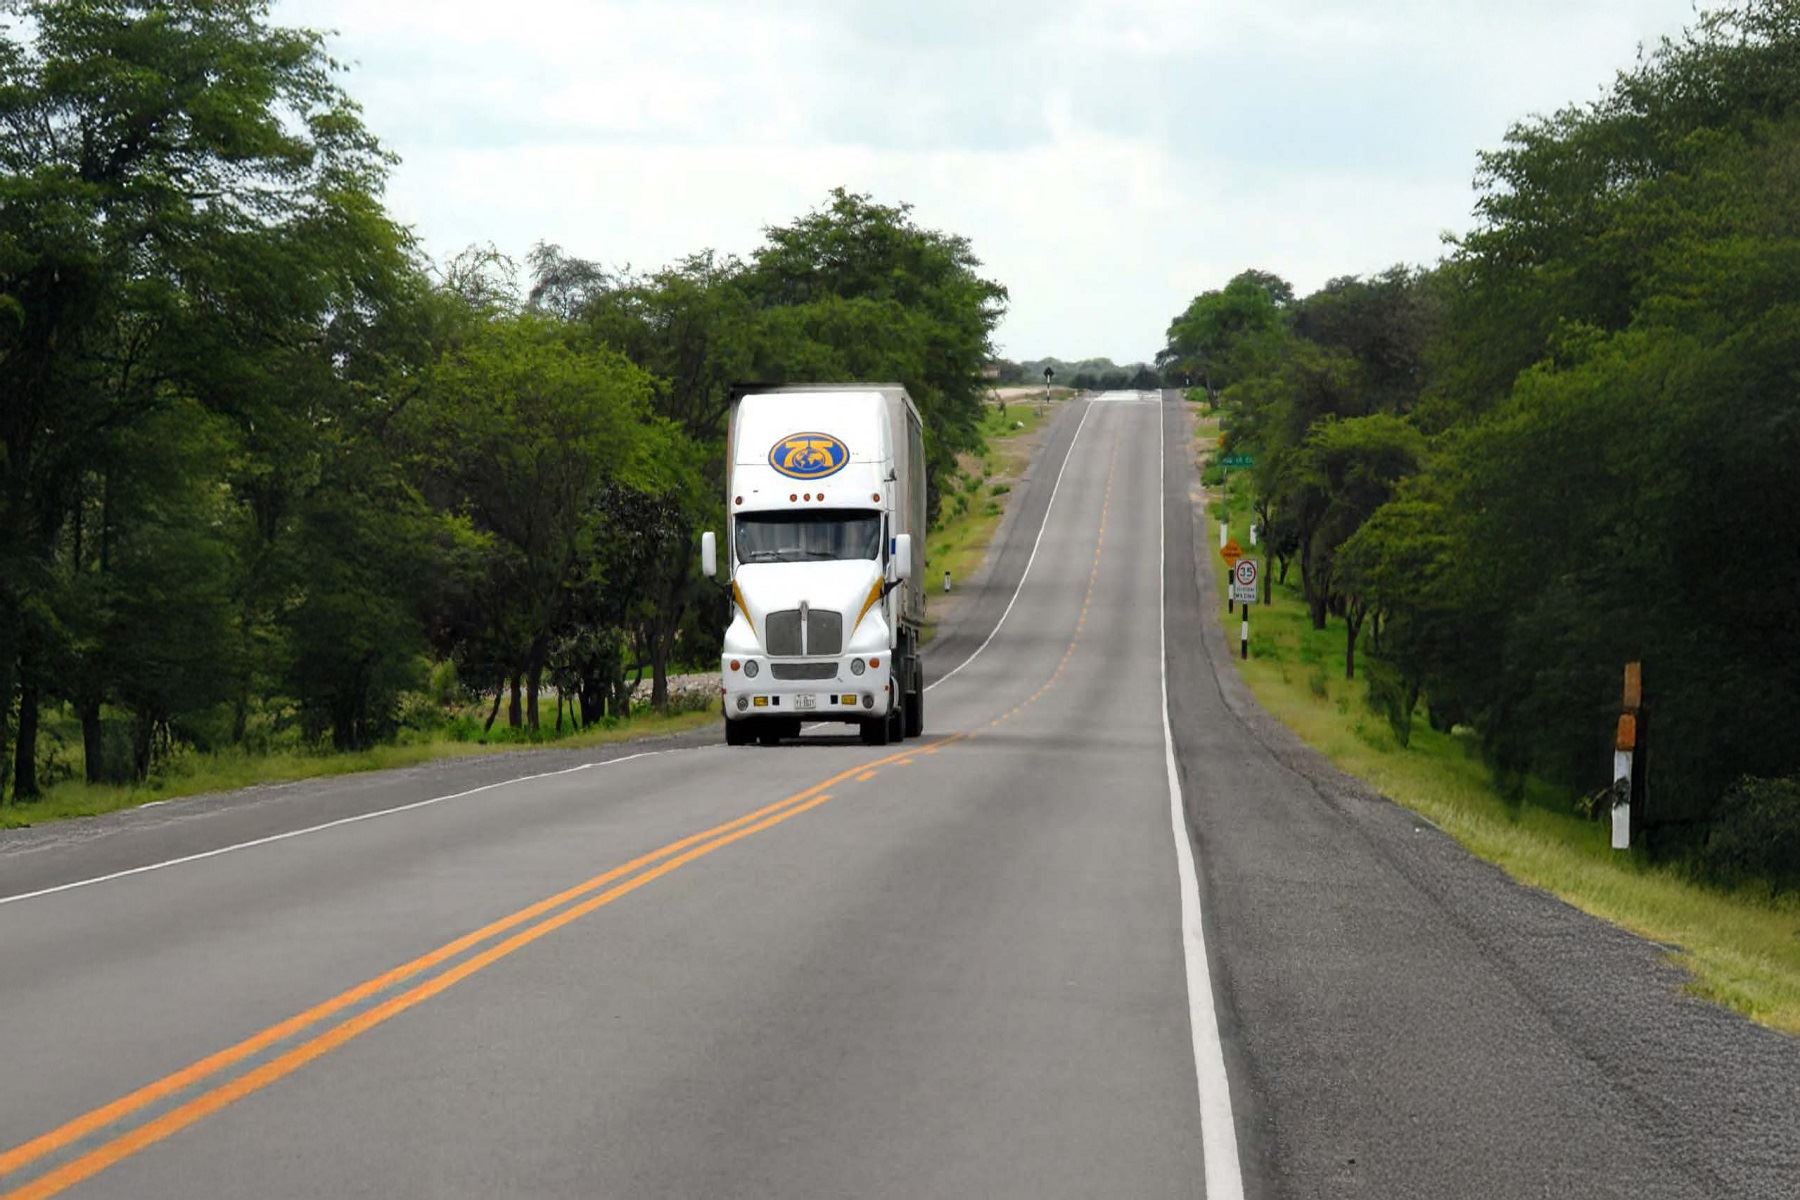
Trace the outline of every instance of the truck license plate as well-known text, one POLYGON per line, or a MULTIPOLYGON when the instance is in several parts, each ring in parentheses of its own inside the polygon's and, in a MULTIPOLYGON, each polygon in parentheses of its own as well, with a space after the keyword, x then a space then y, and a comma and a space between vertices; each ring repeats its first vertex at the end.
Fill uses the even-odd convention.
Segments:
POLYGON ((794 709, 801 711, 812 711, 816 709, 817 697, 811 694, 799 694, 794 697, 794 709))

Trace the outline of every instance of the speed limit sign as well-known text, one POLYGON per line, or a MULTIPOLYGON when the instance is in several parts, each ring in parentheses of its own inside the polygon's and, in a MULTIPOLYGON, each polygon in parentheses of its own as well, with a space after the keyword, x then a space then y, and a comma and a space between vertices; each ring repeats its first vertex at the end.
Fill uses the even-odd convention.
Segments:
POLYGON ((1233 602, 1254 603, 1257 599, 1257 586, 1259 574, 1258 563, 1253 559, 1241 558, 1232 567, 1230 597, 1233 602))

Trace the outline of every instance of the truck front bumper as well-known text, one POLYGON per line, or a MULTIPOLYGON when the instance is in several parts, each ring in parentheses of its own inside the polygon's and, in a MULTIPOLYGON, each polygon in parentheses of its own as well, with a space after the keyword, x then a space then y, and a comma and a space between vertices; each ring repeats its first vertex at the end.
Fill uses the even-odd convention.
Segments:
POLYGON ((773 659, 759 656, 721 655, 724 712, 727 720, 785 716, 818 721, 854 721, 887 714, 893 705, 888 655, 876 655, 879 665, 870 666, 867 656, 846 654, 835 658, 773 659), (852 670, 853 659, 864 664, 861 675, 852 670), (753 662, 756 674, 748 674, 753 662))

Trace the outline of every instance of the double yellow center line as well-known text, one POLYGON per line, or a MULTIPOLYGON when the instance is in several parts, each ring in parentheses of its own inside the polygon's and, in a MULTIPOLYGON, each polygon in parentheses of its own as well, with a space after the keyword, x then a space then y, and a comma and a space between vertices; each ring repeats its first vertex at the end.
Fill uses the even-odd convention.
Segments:
MULTIPOLYGON (((312 1036, 108 1139, 0 1195, 0 1200, 42 1200, 59 1194, 292 1073, 316 1059, 545 936, 698 859, 831 801, 830 789, 845 781, 868 782, 883 765, 906 765, 915 754, 928 754, 976 735, 964 731, 849 768, 772 804, 663 846, 479 928, 172 1073, 0 1153, 0 1187, 7 1178, 162 1101, 170 1100, 323 1024, 312 1036), (381 1001, 330 1024, 333 1019, 420 975, 425 977, 381 1001), (435 973, 430 972, 485 944, 485 948, 435 973)), ((1109 514, 1118 445, 1116 439, 1111 452, 1090 574, 1075 632, 1052 675, 1029 697, 988 724, 996 726, 1014 717, 1057 684, 1078 644, 1096 584, 1109 514)))
MULTIPOLYGON (((167 1100, 378 995, 488 942, 486 948, 323 1030, 242 1073, 229 1078, 1 1195, 0 1200, 33 1200, 53 1196, 288 1075, 321 1056, 545 936, 698 859, 828 802, 831 788, 851 778, 864 779, 877 768, 903 761, 916 751, 908 750, 855 766, 763 808, 670 843, 460 937, 32 1139, 0 1153, 0 1181, 160 1101, 167 1100)), ((927 746, 931 751, 966 736, 957 733, 927 746)))

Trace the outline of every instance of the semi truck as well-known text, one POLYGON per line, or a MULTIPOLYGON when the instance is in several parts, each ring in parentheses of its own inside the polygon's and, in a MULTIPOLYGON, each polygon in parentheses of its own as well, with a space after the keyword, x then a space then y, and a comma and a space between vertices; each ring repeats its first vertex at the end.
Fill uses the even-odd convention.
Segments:
POLYGON ((803 724, 829 722, 853 724, 866 744, 884 745, 923 733, 924 673, 920 653, 924 605, 922 556, 926 506, 926 476, 921 423, 915 404, 901 384, 841 383, 747 389, 732 400, 727 431, 725 542, 722 555, 713 531, 701 535, 702 573, 723 581, 731 611, 721 655, 724 732, 728 745, 773 744, 799 735, 803 724))

